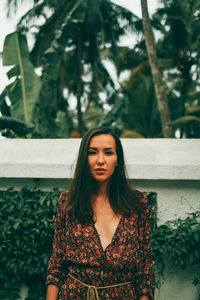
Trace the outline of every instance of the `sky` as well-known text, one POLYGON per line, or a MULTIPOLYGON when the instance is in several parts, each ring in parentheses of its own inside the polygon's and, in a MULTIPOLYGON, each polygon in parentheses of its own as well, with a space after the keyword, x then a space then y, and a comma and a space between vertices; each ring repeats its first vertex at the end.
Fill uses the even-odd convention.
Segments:
MULTIPOLYGON (((18 11, 17 15, 13 15, 8 19, 6 16, 6 0, 1 0, 0 21, 1 19, 0 34, 0 52, 4 51, 3 50, 3 46, 4 40, 6 35, 14 31, 15 31, 15 27, 21 15, 23 15, 28 9, 32 3, 32 2, 33 1, 29 0, 29 6, 25 0, 26 5, 22 3, 20 4, 20 8, 18 11)), ((125 7, 129 9, 135 14, 141 17, 140 0, 112 0, 113 2, 125 7)), ((4 88, 9 82, 6 73, 10 68, 11 67, 3 67, 1 57, 0 60, 0 94, 4 88)), ((158 6, 159 0, 148 0, 149 13, 152 14, 158 6)), ((17 2, 20 3, 20 1, 17 2)))

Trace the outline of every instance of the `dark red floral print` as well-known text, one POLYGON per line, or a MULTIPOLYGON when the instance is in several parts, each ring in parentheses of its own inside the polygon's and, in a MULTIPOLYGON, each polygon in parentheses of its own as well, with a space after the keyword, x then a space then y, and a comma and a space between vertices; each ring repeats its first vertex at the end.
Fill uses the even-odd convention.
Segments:
POLYGON ((148 201, 145 195, 138 191, 137 193, 142 212, 139 218, 136 214, 129 217, 121 217, 111 243, 103 250, 99 236, 92 221, 91 224, 83 225, 62 215, 62 207, 68 196, 68 192, 62 193, 60 199, 56 220, 56 225, 53 248, 53 253, 49 261, 48 267, 47 284, 52 284, 56 285, 60 288, 58 299, 86 299, 87 289, 84 285, 67 275, 70 274, 81 281, 88 285, 92 285, 99 287, 113 285, 125 282, 131 282, 126 285, 110 288, 98 289, 99 299, 125 299, 123 300, 137 299, 142 295, 147 295, 153 300, 152 283, 152 265, 150 235, 149 210, 148 201))

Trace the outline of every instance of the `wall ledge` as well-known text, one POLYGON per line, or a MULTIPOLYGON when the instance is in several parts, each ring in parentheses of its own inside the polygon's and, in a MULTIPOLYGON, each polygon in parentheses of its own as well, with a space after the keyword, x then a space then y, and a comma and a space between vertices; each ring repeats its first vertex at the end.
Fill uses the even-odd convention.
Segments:
MULTIPOLYGON (((164 180, 200 180, 200 139, 121 139, 123 145, 128 174, 129 179, 164 180)), ((73 170, 75 163, 80 143, 80 139, 2 139, 0 142, 0 178, 52 178, 56 179, 71 178, 73 174, 73 170)))

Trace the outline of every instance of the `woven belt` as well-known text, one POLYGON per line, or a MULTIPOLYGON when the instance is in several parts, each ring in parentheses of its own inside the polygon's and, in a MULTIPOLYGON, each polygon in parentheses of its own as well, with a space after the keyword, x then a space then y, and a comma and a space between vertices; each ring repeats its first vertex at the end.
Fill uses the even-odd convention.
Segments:
POLYGON ((98 294, 98 290, 103 289, 116 287, 126 285, 130 283, 132 283, 132 281, 131 281, 117 284, 105 286, 99 286, 97 287, 93 285, 88 285, 78 279, 72 275, 70 274, 67 275, 69 276, 76 281, 80 283, 86 287, 88 288, 87 293, 87 300, 98 300, 100 299, 98 294))

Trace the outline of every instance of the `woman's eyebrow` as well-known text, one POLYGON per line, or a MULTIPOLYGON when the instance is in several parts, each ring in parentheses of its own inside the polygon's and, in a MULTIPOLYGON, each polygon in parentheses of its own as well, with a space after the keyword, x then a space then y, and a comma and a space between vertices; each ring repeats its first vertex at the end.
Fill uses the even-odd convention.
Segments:
MULTIPOLYGON (((112 150, 114 148, 112 147, 108 147, 104 148, 104 150, 112 150)), ((96 150, 99 148, 93 147, 89 147, 89 149, 96 150)))

